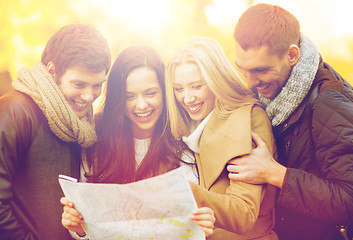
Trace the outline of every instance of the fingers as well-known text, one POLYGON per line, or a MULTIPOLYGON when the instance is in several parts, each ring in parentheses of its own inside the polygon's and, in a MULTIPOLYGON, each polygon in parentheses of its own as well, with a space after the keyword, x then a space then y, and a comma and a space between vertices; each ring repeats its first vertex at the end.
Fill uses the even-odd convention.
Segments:
POLYGON ((62 215, 62 223, 67 229, 67 227, 71 227, 81 225, 82 221, 83 220, 79 218, 71 215, 65 212, 62 215))
POLYGON ((213 229, 214 227, 214 223, 212 221, 202 220, 192 220, 201 227, 206 228, 213 229))
POLYGON ((61 223, 62 221, 62 225, 67 229, 77 233, 80 235, 82 235, 86 232, 85 231, 82 226, 81 224, 73 222, 63 217, 61 223))
POLYGON ((72 227, 77 227, 77 226, 82 224, 83 222, 83 218, 80 212, 78 211, 74 208, 74 204, 67 199, 67 198, 64 197, 60 199, 61 204, 65 205, 64 206, 63 208, 62 221, 63 226, 67 228, 72 227))
POLYGON ((82 220, 83 218, 80 212, 76 210, 73 203, 69 201, 66 197, 62 197, 60 200, 61 204, 65 205, 64 206, 63 209, 64 213, 68 215, 68 216, 72 216, 72 218, 77 218, 82 220))
POLYGON ((192 218, 193 221, 200 226, 201 230, 205 232, 206 237, 211 235, 213 232, 214 225, 215 221, 214 212, 213 210, 207 207, 201 207, 203 208, 199 208, 194 211, 192 218))
POLYGON ((204 232, 206 237, 208 237, 212 235, 214 230, 212 229, 214 228, 207 228, 200 226, 201 230, 204 232))
POLYGON ((83 220, 74 216, 71 215, 66 212, 65 211, 62 215, 62 219, 61 222, 64 227, 72 231, 80 233, 84 232, 84 231, 81 224, 83 223, 83 220))
POLYGON ((198 208, 194 211, 192 219, 202 220, 209 220, 213 222, 215 222, 214 212, 211 208, 207 207, 200 207, 202 208, 198 208))
POLYGON ((192 220, 205 227, 213 227, 215 220, 214 214, 213 210, 207 207, 202 207, 204 208, 199 208, 193 212, 192 220))
POLYGON ((248 159, 235 159, 237 160, 232 160, 232 164, 228 164, 227 167, 227 171, 229 172, 228 177, 232 180, 243 180, 244 174, 246 174, 249 168, 249 167, 247 164, 248 159))
POLYGON ((241 174, 236 172, 231 172, 228 174, 228 178, 231 180, 236 181, 248 181, 248 179, 246 175, 245 174, 241 174))
POLYGON ((62 204, 68 204, 63 207, 64 212, 62 214, 62 218, 61 222, 64 227, 70 230, 78 233, 82 235, 84 232, 84 231, 81 224, 83 223, 83 218, 81 214, 73 207, 67 206, 69 205, 63 198, 61 201, 62 204))
POLYGON ((231 180, 240 180, 238 179, 239 175, 238 166, 234 165, 228 165, 227 168, 228 172, 229 170, 228 178, 231 180))
POLYGON ((227 165, 227 171, 229 171, 231 173, 236 173, 240 172, 237 170, 238 166, 236 165, 231 164, 227 165))
POLYGON ((229 173, 228 172, 228 177, 230 180, 237 181, 244 181, 250 183, 255 183, 252 178, 254 175, 252 170, 251 169, 251 165, 249 168, 249 166, 245 164, 239 165, 230 164, 226 166, 229 173))
POLYGON ((68 200, 67 198, 63 197, 60 200, 61 204, 65 205, 64 206, 63 209, 64 213, 65 213, 74 217, 77 218, 83 219, 79 211, 76 210, 73 203, 68 200))
POLYGON ((193 215, 196 215, 194 216, 204 214, 214 215, 214 211, 211 208, 207 207, 199 207, 201 208, 197 208, 193 213, 193 215))
POLYGON ((61 204, 67 206, 72 207, 75 205, 73 203, 69 201, 66 197, 62 197, 60 200, 60 202, 61 204))
POLYGON ((68 215, 72 216, 72 218, 74 218, 83 219, 83 218, 79 211, 78 211, 74 208, 68 206, 64 206, 63 209, 64 213, 66 213, 68 215))

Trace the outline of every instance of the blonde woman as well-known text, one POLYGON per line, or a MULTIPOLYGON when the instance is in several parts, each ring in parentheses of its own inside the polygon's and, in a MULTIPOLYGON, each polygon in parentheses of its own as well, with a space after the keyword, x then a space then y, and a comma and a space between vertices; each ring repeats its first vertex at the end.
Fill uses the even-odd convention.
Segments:
POLYGON ((167 70, 166 85, 167 107, 173 136, 177 139, 182 139, 194 153, 198 168, 200 185, 191 183, 194 194, 199 207, 206 206, 214 210, 216 219, 214 234, 208 239, 278 239, 272 229, 274 225, 274 199, 275 189, 265 185, 253 185, 238 181, 230 181, 226 167, 233 159, 250 153, 254 145, 252 141, 252 132, 258 133, 275 154, 275 147, 270 123, 264 110, 259 102, 241 80, 227 59, 220 45, 216 40, 206 37, 198 37, 193 39, 180 48, 170 63, 167 70))

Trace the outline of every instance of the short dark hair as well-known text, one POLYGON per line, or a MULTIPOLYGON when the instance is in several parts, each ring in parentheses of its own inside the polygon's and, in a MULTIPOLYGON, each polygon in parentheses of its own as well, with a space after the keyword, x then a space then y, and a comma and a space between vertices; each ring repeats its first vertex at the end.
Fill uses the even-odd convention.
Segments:
POLYGON ((268 45, 270 54, 276 54, 280 56, 284 55, 291 44, 299 44, 300 36, 300 26, 299 22, 295 16, 286 10, 277 5, 265 4, 258 4, 251 7, 244 12, 239 19, 236 25, 234 35, 235 39, 245 51, 250 48, 255 48, 268 45))
POLYGON ((82 67, 96 73, 105 70, 108 74, 111 62, 111 58, 110 49, 107 41, 97 29, 90 25, 82 24, 72 24, 63 27, 52 36, 47 43, 42 55, 41 61, 45 66, 50 62, 54 63, 56 77, 59 78, 63 75, 68 68, 73 67, 82 67))

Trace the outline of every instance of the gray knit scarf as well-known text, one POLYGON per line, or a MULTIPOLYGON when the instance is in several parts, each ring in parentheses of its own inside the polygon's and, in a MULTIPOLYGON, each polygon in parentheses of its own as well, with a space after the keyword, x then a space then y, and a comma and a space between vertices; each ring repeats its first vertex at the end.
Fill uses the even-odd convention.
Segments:
POLYGON ((259 94, 259 98, 266 106, 266 111, 268 116, 272 122, 272 126, 277 126, 284 122, 294 111, 299 105, 303 100, 307 94, 312 84, 318 69, 320 59, 320 55, 317 48, 311 40, 301 34, 300 43, 300 57, 298 61, 293 68, 290 76, 287 82, 275 99, 271 100, 263 97, 259 94))
POLYGON ((51 130, 57 137, 66 142, 78 142, 81 147, 89 147, 97 140, 93 122, 93 110, 89 111, 86 117, 80 119, 72 109, 65 98, 55 81, 41 62, 37 62, 32 68, 21 68, 18 72, 18 76, 12 83, 15 89, 29 95, 40 108, 47 119, 51 130))

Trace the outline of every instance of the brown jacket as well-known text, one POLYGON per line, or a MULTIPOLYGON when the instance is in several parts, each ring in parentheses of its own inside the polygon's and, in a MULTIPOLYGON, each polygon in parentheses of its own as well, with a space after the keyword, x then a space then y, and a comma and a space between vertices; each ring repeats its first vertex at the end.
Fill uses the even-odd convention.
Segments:
POLYGON ((26 94, 13 90, 0 98, 0 217, 0 240, 7 240, 64 240, 71 239, 69 233, 61 224, 62 206, 59 201, 63 194, 58 181, 58 175, 63 174, 78 178, 81 158, 81 147, 76 143, 63 141, 53 134, 43 113, 35 102, 26 94))
POLYGON ((271 231, 274 226, 274 210, 275 188, 269 185, 255 185, 237 181, 230 181, 228 177, 227 164, 234 158, 250 153, 253 146, 251 135, 251 130, 260 135, 267 145, 272 153, 275 153, 275 145, 270 122, 265 112, 261 107, 253 105, 249 105, 239 108, 235 111, 226 119, 222 119, 214 112, 207 123, 200 139, 200 154, 195 154, 200 178, 200 185, 191 184, 197 203, 199 207, 206 206, 212 208, 215 212, 216 221, 214 234, 207 239, 220 239, 224 240, 231 239, 250 239, 254 238, 265 239, 277 239, 277 236, 271 231))

